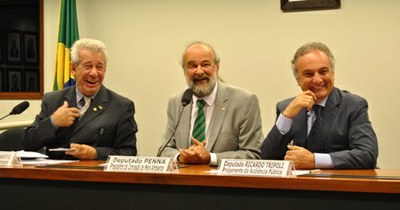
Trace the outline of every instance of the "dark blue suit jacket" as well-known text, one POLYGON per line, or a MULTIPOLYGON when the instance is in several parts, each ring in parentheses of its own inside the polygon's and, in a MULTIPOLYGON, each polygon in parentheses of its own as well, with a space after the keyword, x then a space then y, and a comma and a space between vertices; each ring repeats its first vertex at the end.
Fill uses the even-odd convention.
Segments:
MULTIPOLYGON (((61 90, 45 94, 42 101, 41 112, 37 115, 33 124, 25 130, 24 150, 38 150, 44 147, 50 148, 63 147, 69 147, 69 143, 76 143, 89 145, 94 147, 97 152, 97 159, 104 160, 110 155, 137 155, 136 142, 137 125, 134 118, 135 110, 134 103, 130 100, 102 86, 86 112, 80 120, 76 119, 72 126, 56 128, 51 123, 50 117, 66 100, 70 107, 76 107, 76 91, 75 86, 61 90)), ((62 159, 75 159, 71 156, 67 156, 62 152, 49 152, 47 149, 47 153, 51 158, 62 159)))
MULTIPOLYGON (((325 147, 324 150, 330 154, 335 168, 375 168, 377 163, 378 149, 377 138, 369 120, 368 113, 368 103, 364 98, 336 88, 334 88, 330 94, 323 112, 323 139, 325 147)), ((293 118, 292 126, 288 133, 282 136, 275 124, 264 141, 261 148, 261 157, 264 159, 283 159, 286 153, 289 142, 293 139, 298 146, 305 147, 307 136, 307 112, 304 108, 297 116, 293 118)), ((276 105, 277 113, 277 117, 283 111, 294 98, 290 98, 280 102, 276 105)))

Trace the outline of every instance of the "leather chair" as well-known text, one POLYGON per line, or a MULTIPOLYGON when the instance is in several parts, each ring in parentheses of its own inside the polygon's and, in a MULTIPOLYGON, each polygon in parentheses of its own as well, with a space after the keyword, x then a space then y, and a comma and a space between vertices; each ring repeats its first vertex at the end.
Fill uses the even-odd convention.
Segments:
POLYGON ((17 151, 22 150, 22 146, 24 139, 24 132, 25 128, 11 128, 7 130, 6 130, 0 134, 0 151, 17 151))

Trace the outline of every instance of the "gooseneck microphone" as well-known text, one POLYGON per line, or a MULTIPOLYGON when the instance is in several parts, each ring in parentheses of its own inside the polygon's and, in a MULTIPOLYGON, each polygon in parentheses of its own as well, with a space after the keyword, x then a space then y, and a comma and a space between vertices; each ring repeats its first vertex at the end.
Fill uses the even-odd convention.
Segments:
POLYGON ((9 116, 10 115, 16 115, 20 114, 26 110, 29 106, 30 105, 28 101, 24 101, 14 107, 10 113, 5 116, 4 116, 1 118, 0 119, 1 120, 9 116))
POLYGON ((182 104, 182 106, 177 123, 176 124, 174 130, 172 134, 168 140, 159 150, 157 154, 157 157, 159 157, 166 147, 171 141, 173 137, 174 137, 178 126, 180 122, 183 111, 186 106, 191 103, 192 99, 193 93, 192 89, 188 88, 184 93, 181 100, 182 104))

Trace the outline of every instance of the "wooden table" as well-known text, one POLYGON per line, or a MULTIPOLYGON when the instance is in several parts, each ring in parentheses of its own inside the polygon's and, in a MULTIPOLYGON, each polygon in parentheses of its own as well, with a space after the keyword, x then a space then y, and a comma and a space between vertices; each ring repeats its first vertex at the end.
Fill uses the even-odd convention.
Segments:
POLYGON ((43 166, 28 166, 8 168, 0 168, 0 206, 18 209, 136 209, 188 209, 262 209, 383 209, 400 209, 400 170, 323 170, 319 173, 303 176, 278 178, 274 177, 260 177, 217 175, 209 172, 214 168, 204 165, 182 166, 177 173, 160 174, 154 173, 134 173, 104 172, 99 161, 82 161, 67 164, 43 166))

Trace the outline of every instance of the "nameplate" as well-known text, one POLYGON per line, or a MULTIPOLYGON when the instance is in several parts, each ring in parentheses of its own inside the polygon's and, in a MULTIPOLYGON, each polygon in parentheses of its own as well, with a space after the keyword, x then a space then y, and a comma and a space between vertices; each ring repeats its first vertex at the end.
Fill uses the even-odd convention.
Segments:
POLYGON ((148 157, 126 156, 109 156, 104 171, 119 172, 134 172, 157 173, 161 173, 172 172, 177 170, 176 164, 172 158, 162 157, 148 157))
POLYGON ((222 159, 220 165, 218 169, 218 174, 225 175, 234 175, 257 176, 262 176, 281 177, 285 177, 292 174, 292 161, 264 160, 251 160, 245 159, 247 160, 231 159, 222 159))
POLYGON ((22 166, 22 162, 19 156, 18 156, 16 152, 4 151, 0 151, 0 166, 4 166, 8 167, 15 166, 22 166))

